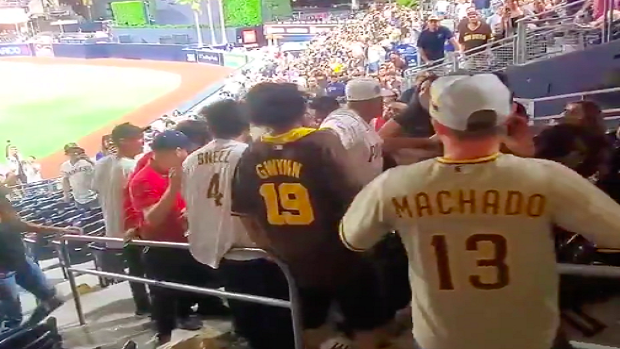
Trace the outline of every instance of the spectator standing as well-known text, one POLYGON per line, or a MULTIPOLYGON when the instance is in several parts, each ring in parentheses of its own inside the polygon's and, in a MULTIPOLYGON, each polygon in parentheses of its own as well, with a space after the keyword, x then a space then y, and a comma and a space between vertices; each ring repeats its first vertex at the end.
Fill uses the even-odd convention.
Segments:
POLYGON ((80 229, 72 227, 64 228, 44 226, 22 221, 4 195, 0 195, 0 319, 7 328, 14 328, 20 326, 22 322, 22 310, 19 295, 18 285, 34 295, 40 303, 32 315, 29 324, 33 325, 41 321, 50 313, 62 305, 63 301, 57 297, 55 289, 49 283, 40 267, 26 255, 21 234, 25 232, 39 233, 80 234, 80 229))
POLYGON ((320 125, 327 116, 334 111, 340 107, 339 103, 335 98, 327 96, 321 97, 316 97, 311 100, 308 106, 309 110, 312 120, 316 125, 320 125))
MULTIPOLYGON (((245 258, 241 260, 225 254, 233 247, 250 247, 254 245, 239 218, 231 215, 231 188, 238 161, 248 146, 244 141, 248 137, 249 123, 242 105, 232 100, 224 100, 213 103, 201 110, 200 114, 204 115, 215 139, 188 156, 183 165, 183 196, 187 203, 188 237, 191 252, 195 259, 213 268, 219 268, 227 291, 269 297, 285 297, 284 293, 275 295, 270 291, 283 284, 282 275, 276 264, 261 258, 245 258)), ((235 332, 247 339, 252 348, 259 349, 286 348, 290 340, 290 313, 284 309, 230 299, 228 303, 232 312, 235 332)))
POLYGON ((447 40, 456 48, 460 47, 453 34, 447 27, 439 25, 440 20, 438 16, 433 15, 428 18, 428 23, 427 28, 422 31, 418 39, 417 45, 422 61, 426 64, 434 62, 435 63, 442 63, 438 60, 443 60, 445 56, 444 46, 447 40))
POLYGON ((17 147, 9 143, 8 143, 5 149, 5 153, 6 157, 9 167, 11 173, 16 176, 18 183, 23 184, 27 184, 27 177, 24 170, 23 164, 23 160, 24 160, 22 156, 19 152, 17 147))
MULTIPOLYGON (((180 193, 182 177, 182 162, 195 147, 187 136, 177 130, 167 130, 154 137, 151 145, 152 157, 146 166, 136 173, 129 184, 129 189, 132 205, 137 212, 143 212, 143 222, 138 229, 140 237, 149 240, 175 242, 186 242, 187 222, 185 216, 185 203, 180 193)), ((211 282, 211 287, 217 287, 213 274, 208 275, 208 269, 198 263, 187 250, 161 247, 151 247, 144 254, 146 273, 151 279, 188 284, 196 284, 198 279, 202 283, 211 282)), ((176 327, 175 317, 179 317, 178 327, 188 330, 199 330, 203 325, 198 318, 191 315, 191 306, 197 301, 194 295, 159 287, 151 287, 152 316, 156 324, 158 345, 170 342, 172 330, 176 327)), ((214 305, 213 310, 224 308, 219 299, 211 297, 207 299, 214 305)))
POLYGON ((327 84, 326 89, 326 95, 330 97, 338 98, 346 96, 345 95, 345 90, 346 84, 342 82, 337 74, 332 74, 330 78, 330 82, 327 84))
POLYGON ((459 34, 459 42, 461 46, 461 51, 463 52, 468 56, 472 56, 468 60, 469 69, 474 69, 488 65, 488 62, 486 54, 482 53, 486 47, 485 45, 492 40, 492 30, 488 24, 480 20, 480 15, 474 10, 468 12, 467 17, 467 24, 463 26, 463 27, 459 34))
MULTIPOLYGON (((143 129, 129 123, 123 123, 115 127, 112 131, 110 138, 116 150, 115 154, 108 155, 97 162, 94 169, 92 189, 97 192, 100 204, 102 208, 104 221, 106 229, 106 237, 125 238, 125 226, 124 195, 128 180, 136 165, 135 157, 143 152, 143 129)), ((150 303, 145 285, 130 282, 132 293, 137 315, 143 315, 149 313, 150 303)), ((124 269, 123 262, 116 258, 117 253, 123 253, 123 243, 106 243, 108 251, 103 267, 110 271, 122 273, 124 269)), ((132 263, 138 263, 140 259, 126 258, 130 272, 141 267, 132 263)))
POLYGON ((32 183, 42 181, 41 169, 41 165, 37 162, 35 156, 29 156, 24 162, 23 166, 25 174, 27 179, 27 183, 32 183))
POLYGON ((382 146, 382 140, 374 129, 369 124, 371 120, 382 115, 383 111, 383 103, 380 84, 373 78, 358 78, 350 81, 346 87, 346 93, 347 105, 332 112, 321 124, 321 129, 328 129, 338 135, 342 143, 356 167, 362 183, 367 183, 380 173, 383 169, 382 146))
POLYGON ((76 143, 69 143, 64 146, 65 154, 69 159, 62 163, 60 170, 63 180, 62 184, 64 197, 65 202, 70 202, 72 196, 75 201, 77 207, 86 209, 98 206, 97 196, 96 192, 92 189, 94 170, 94 163, 86 154, 83 148, 79 147, 76 143))
MULTIPOLYGON (((355 347, 361 349, 378 349, 379 328, 386 323, 376 276, 374 270, 365 258, 347 252, 338 241, 334 241, 341 213, 363 184, 357 174, 349 164, 347 151, 343 148, 341 139, 328 130, 318 130, 301 127, 305 110, 304 98, 295 87, 285 84, 266 83, 257 85, 248 92, 247 101, 252 123, 274 130, 271 134, 264 136, 244 153, 239 161, 232 188, 232 212, 240 217, 250 236, 259 246, 270 250, 289 265, 300 289, 306 333, 307 347, 316 349, 324 338, 309 335, 324 326, 330 305, 334 300, 338 303, 347 323, 354 331, 355 347), (272 171, 268 165, 274 161, 291 161, 291 172, 272 171)), ((358 86, 358 96, 362 100, 374 95, 368 93, 362 96, 358 86)), ((332 347, 345 347, 344 342, 332 347)), ((356 97, 349 92, 346 97, 356 97)))

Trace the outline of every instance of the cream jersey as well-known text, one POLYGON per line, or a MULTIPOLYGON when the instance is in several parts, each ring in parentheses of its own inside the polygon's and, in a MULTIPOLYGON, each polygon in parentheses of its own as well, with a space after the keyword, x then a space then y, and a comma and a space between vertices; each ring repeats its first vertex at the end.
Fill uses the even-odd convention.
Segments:
POLYGON ((396 230, 401 235, 410 263, 410 280, 412 292, 413 335, 422 349, 504 349, 508 346, 513 348, 550 349, 559 325, 558 284, 552 229, 554 225, 584 235, 599 245, 612 248, 620 248, 620 206, 591 183, 563 165, 545 160, 521 158, 510 155, 495 155, 469 162, 451 162, 438 158, 392 169, 378 177, 358 194, 342 221, 340 234, 345 245, 354 250, 363 250, 373 246, 387 231, 396 230))
POLYGON ((94 165, 90 162, 84 159, 80 159, 74 163, 68 160, 61 164, 60 171, 63 177, 67 179, 74 199, 77 203, 84 204, 96 199, 97 195, 95 191, 92 189, 94 172, 94 165))
MULTIPOLYGON (((108 155, 95 163, 92 188, 98 193, 99 203, 101 204, 107 237, 123 238, 125 233, 124 226, 124 211, 123 206, 124 194, 124 190, 128 182, 128 178, 133 171, 136 165, 136 160, 115 155, 108 155)), ((109 242, 105 245, 110 248, 122 248, 124 243, 109 242)))
POLYGON ((191 154, 183 163, 183 174, 182 193, 186 203, 186 213, 188 221, 188 239, 190 246, 190 250, 195 259, 204 264, 217 268, 222 258, 233 246, 242 247, 251 247, 252 243, 239 218, 231 215, 231 187, 234 174, 238 161, 248 145, 234 140, 214 139, 209 143, 191 154))
POLYGON ((382 145, 382 140, 375 130, 354 111, 347 108, 340 108, 329 114, 323 121, 320 127, 322 129, 330 129, 338 135, 343 145, 349 151, 351 164, 357 169, 362 183, 368 183, 382 172, 383 168, 382 145))

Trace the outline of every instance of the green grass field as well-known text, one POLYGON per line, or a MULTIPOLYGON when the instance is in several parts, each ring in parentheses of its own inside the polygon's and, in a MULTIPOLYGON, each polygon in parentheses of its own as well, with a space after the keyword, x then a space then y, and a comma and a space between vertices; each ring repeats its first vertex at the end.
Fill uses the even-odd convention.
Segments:
POLYGON ((0 143, 9 140, 18 147, 23 155, 41 158, 60 150, 65 143, 75 141, 102 128, 141 106, 177 88, 181 82, 180 76, 170 73, 146 69, 80 65, 37 65, 29 63, 7 62, 0 62, 0 76, 3 76, 3 82, 0 86, 0 143))

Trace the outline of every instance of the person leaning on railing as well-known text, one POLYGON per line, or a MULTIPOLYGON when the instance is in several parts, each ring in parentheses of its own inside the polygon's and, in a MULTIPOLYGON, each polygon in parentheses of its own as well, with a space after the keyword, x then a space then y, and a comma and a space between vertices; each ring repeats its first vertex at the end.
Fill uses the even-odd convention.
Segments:
POLYGON ((34 324, 41 320, 52 311, 62 305, 63 301, 57 298, 55 289, 49 283, 39 266, 26 255, 21 233, 26 232, 39 233, 78 234, 82 231, 78 228, 72 227, 65 228, 46 226, 26 222, 21 220, 5 196, 9 192, 4 185, 0 189, 0 218, 0 321, 4 321, 4 326, 10 328, 19 326, 22 322, 22 311, 19 296, 18 285, 34 295, 40 303, 27 323, 34 324))

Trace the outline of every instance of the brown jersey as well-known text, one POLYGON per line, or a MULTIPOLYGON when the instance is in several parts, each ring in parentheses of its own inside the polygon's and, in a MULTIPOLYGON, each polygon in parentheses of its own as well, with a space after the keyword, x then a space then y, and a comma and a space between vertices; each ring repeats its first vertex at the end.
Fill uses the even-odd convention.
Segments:
POLYGON ((260 141, 251 144, 239 161, 232 188, 232 213, 238 215, 255 217, 266 233, 271 245, 270 250, 289 265, 297 280, 303 286, 317 286, 335 284, 356 269, 355 265, 360 262, 360 256, 347 250, 339 240, 338 225, 348 206, 362 186, 348 162, 346 152, 338 137, 330 131, 300 128, 276 137, 263 136, 260 141))

